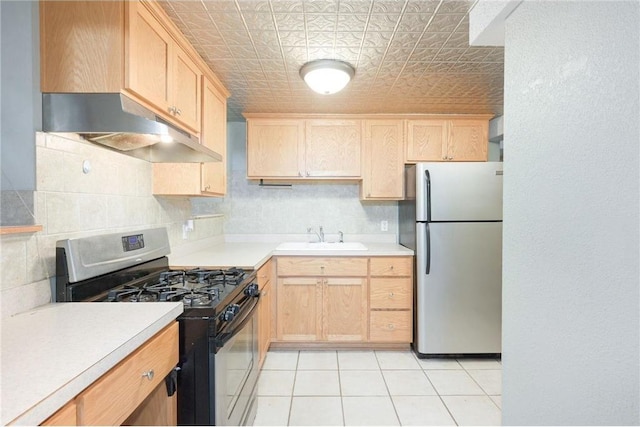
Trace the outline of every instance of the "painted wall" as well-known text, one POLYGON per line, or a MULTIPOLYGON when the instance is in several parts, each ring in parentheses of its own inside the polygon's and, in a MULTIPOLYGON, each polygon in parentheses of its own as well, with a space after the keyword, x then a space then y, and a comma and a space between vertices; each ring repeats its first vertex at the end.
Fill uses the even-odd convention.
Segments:
POLYGON ((33 142, 33 129, 41 129, 41 117, 39 83, 39 43, 38 10, 37 2, 25 1, 1 1, 0 6, 0 38, 2 42, 0 57, 0 90, 1 94, 0 125, 1 202, 0 225, 16 225, 33 223, 33 191, 35 187, 35 146, 33 142))
POLYGON ((506 21, 505 50, 505 125, 506 155, 504 189, 503 310, 503 425, 640 425, 640 298, 639 287, 640 159, 639 102, 640 2, 585 2, 523 2, 506 21))
POLYGON ((224 199, 192 198, 193 214, 221 213, 225 215, 224 226, 224 234, 305 234, 308 227, 323 226, 326 233, 336 233, 341 230, 346 234, 381 234, 392 236, 397 235, 397 202, 360 202, 359 197, 359 186, 358 182, 346 183, 335 183, 321 182, 298 184, 286 189, 275 189, 261 188, 256 181, 246 180, 246 123, 234 122, 228 124, 229 177, 228 194, 224 199), (381 220, 387 220, 389 227, 387 232, 380 231, 381 220))
POLYGON ((36 148, 37 190, 35 194, 35 223, 44 225, 43 231, 35 234, 5 235, 0 236, 1 253, 0 278, 1 316, 9 316, 49 302, 51 298, 51 286, 55 279, 55 245, 57 240, 94 235, 156 227, 167 227, 172 251, 178 250, 185 243, 220 235, 222 231, 222 218, 205 218, 195 220, 194 229, 185 241, 182 237, 182 223, 191 217, 191 208, 188 198, 164 198, 152 196, 152 167, 151 163, 72 139, 38 132, 35 143, 31 142, 36 148), (81 169, 85 160, 91 163, 91 172, 85 175, 81 169))

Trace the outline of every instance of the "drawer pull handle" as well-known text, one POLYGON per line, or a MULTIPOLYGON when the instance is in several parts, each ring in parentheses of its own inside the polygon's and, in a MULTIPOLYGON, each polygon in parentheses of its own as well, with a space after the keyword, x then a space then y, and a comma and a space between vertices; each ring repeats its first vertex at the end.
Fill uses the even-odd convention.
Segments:
POLYGON ((154 370, 152 369, 148 371, 147 371, 142 374, 142 377, 146 377, 149 381, 153 380, 154 376, 154 370))
POLYGON ((393 330, 395 328, 393 324, 388 324, 388 329, 393 330))

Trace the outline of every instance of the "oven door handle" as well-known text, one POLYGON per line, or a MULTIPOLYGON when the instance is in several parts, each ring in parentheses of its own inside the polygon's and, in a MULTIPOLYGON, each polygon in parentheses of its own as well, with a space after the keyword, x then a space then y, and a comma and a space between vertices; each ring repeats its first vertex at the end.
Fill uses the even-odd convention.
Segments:
POLYGON ((215 342, 217 349, 221 348, 241 330, 251 319, 257 307, 259 300, 259 296, 249 298, 249 303, 243 306, 241 312, 245 312, 245 315, 237 320, 235 319, 225 326, 218 334, 215 338, 215 342))

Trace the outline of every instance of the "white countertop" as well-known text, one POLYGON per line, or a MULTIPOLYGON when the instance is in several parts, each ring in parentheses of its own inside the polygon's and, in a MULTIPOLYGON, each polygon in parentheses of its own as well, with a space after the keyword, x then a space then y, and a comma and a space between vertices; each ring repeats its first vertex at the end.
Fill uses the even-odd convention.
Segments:
POLYGON ((38 425, 181 314, 183 310, 183 304, 179 302, 166 302, 149 304, 123 303, 117 304, 93 302, 89 303, 67 303, 49 304, 25 313, 2 319, 1 365, 1 424, 38 425))
POLYGON ((172 268, 193 268, 197 267, 208 268, 223 268, 236 267, 246 269, 257 269, 272 256, 311 256, 315 257, 330 256, 351 256, 355 257, 366 256, 413 256, 413 251, 395 243, 363 243, 368 250, 315 250, 293 251, 275 250, 280 242, 219 242, 210 246, 199 244, 193 251, 186 253, 182 252, 178 255, 169 255, 169 263, 172 268))

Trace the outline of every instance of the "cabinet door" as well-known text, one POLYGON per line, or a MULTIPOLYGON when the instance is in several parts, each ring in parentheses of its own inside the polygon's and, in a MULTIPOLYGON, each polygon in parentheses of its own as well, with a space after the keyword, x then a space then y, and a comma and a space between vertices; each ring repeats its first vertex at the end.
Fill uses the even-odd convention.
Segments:
POLYGON ((201 143, 222 156, 222 162, 210 162, 202 164, 202 191, 204 192, 222 196, 226 194, 227 169, 226 168, 226 148, 227 144, 226 137, 226 100, 209 80, 204 77, 202 103, 202 124, 201 143))
POLYGON ((291 278, 279 278, 277 284, 277 339, 283 341, 316 341, 322 339, 322 280, 314 277, 293 277, 291 278))
POLYGON ((440 161, 444 160, 446 147, 447 131, 447 120, 407 120, 407 127, 406 152, 406 161, 409 163, 428 161, 440 161))
POLYGON ((312 177, 351 177, 356 178, 361 176, 360 166, 361 162, 361 120, 307 120, 305 124, 305 176, 312 177))
POLYGON ((258 315, 259 326, 258 337, 259 360, 259 364, 261 367, 263 363, 270 344, 271 336, 270 332, 271 330, 271 320, 272 312, 271 308, 272 300, 272 282, 268 281, 260 291, 260 303, 258 315))
POLYGON ((166 114, 170 114, 170 97, 171 99, 169 80, 171 61, 171 53, 173 41, 168 33, 158 22, 144 5, 137 1, 128 3, 129 10, 128 41, 128 54, 126 60, 126 87, 139 96, 155 106, 166 114))
POLYGON ((488 122, 485 120, 452 120, 449 124, 448 134, 447 155, 451 161, 487 161, 488 151, 488 122))
POLYGON ((404 167, 403 150, 403 120, 366 120, 364 126, 365 130, 364 147, 363 190, 363 199, 399 199, 403 197, 403 171, 404 167))
POLYGON ((170 101, 172 105, 174 118, 191 129, 194 133, 199 133, 201 129, 200 122, 201 113, 200 109, 201 103, 201 89, 202 73, 197 66, 180 47, 173 43, 173 54, 171 58, 173 62, 169 79, 169 83, 171 88, 171 96, 170 101))
POLYGON ((301 177, 304 163, 304 122, 300 120, 254 119, 248 119, 247 124, 247 178, 294 177, 301 177))
POLYGON ((367 287, 365 278, 325 278, 323 282, 323 339, 330 341, 365 341, 367 336, 367 287))

